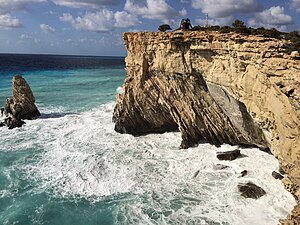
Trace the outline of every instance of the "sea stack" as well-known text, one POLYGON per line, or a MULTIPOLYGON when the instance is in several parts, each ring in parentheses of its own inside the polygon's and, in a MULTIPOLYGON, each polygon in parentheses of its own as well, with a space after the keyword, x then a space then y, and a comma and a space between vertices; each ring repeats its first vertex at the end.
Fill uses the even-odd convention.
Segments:
POLYGON ((37 118, 41 115, 35 104, 35 99, 33 95, 32 91, 30 87, 24 78, 20 75, 15 75, 12 80, 12 98, 7 98, 4 109, 4 113, 6 117, 3 123, 11 129, 13 128, 22 126, 25 122, 20 122, 24 119, 29 119, 29 120, 37 118))
MULTIPOLYGON (((239 145, 253 145, 263 149, 270 148, 272 152, 279 160, 287 175, 283 180, 287 188, 295 197, 299 204, 300 194, 300 173, 293 173, 300 170, 300 71, 299 60, 288 53, 285 48, 289 44, 287 40, 235 33, 226 33, 198 31, 190 31, 186 32, 176 31, 174 32, 146 32, 124 33, 123 37, 128 53, 126 60, 127 77, 124 82, 122 94, 118 94, 113 118, 116 131, 136 135, 177 130, 181 131, 182 139, 181 148, 187 148, 193 146, 203 139, 210 143, 217 145, 224 143, 239 145)), ((298 204, 289 219, 281 222, 287 224, 292 221, 300 221, 298 204)))

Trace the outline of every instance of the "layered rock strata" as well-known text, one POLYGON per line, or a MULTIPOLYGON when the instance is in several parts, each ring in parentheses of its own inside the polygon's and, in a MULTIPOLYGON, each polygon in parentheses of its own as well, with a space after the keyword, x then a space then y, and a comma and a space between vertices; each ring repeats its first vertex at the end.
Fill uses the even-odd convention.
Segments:
POLYGON ((6 117, 2 123, 11 129, 16 127, 20 127, 24 124, 23 119, 29 119, 29 120, 37 118, 41 115, 35 104, 35 99, 32 92, 31 88, 23 77, 19 75, 15 75, 12 80, 12 98, 7 98, 3 112, 6 117))
MULTIPOLYGON (((300 109, 300 65, 297 57, 286 55, 284 47, 288 44, 286 41, 256 36, 246 36, 234 33, 226 34, 215 32, 150 32, 124 33, 123 37, 128 53, 126 60, 127 77, 123 87, 123 94, 118 95, 114 116, 116 130, 123 133, 129 133, 137 135, 152 132, 162 132, 179 129, 182 135, 182 147, 192 146, 202 139, 217 145, 223 143, 253 145, 263 148, 269 147, 278 159, 287 174, 284 179, 287 189, 293 193, 298 201, 300 194, 300 174, 296 172, 300 169, 300 109)), ((300 220, 295 211, 288 222, 300 220)))

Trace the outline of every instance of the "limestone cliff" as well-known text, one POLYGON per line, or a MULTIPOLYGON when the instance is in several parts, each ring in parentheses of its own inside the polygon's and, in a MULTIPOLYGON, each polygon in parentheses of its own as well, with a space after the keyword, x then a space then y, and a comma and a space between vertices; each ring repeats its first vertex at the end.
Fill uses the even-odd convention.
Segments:
MULTIPOLYGON (((182 147, 190 147, 202 139, 217 145, 223 143, 253 145, 263 148, 269 147, 282 164, 288 174, 285 178, 286 187, 294 194, 297 200, 300 195, 300 174, 294 171, 299 171, 300 165, 300 104, 300 65, 298 60, 284 53, 285 41, 255 36, 246 36, 239 34, 223 34, 216 32, 149 32, 127 33, 123 36, 128 53, 126 60, 127 77, 123 86, 124 91, 122 95, 118 95, 114 116, 117 131, 138 134, 153 132, 160 132, 179 129, 182 135, 182 147)), ((300 219, 291 217, 290 221, 300 219)))

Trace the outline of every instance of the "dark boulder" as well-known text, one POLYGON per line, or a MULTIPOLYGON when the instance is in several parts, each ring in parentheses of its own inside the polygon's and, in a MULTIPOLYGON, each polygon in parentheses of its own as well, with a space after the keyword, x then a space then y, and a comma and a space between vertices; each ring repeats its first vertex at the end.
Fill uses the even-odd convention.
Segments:
POLYGON ((217 158, 220 160, 234 160, 240 156, 241 154, 240 155, 240 150, 236 149, 236 150, 224 152, 217 152, 217 158))
POLYGON ((22 127, 22 125, 26 124, 23 120, 12 117, 7 117, 6 119, 5 117, 4 124, 10 129, 16 128, 18 127, 22 127))
POLYGON ((197 170, 193 176, 192 178, 196 178, 200 172, 200 170, 197 170))
POLYGON ((247 175, 248 173, 248 171, 247 170, 243 170, 241 173, 241 177, 243 177, 247 175))
POLYGON ((285 177, 279 173, 275 171, 274 172, 273 170, 272 175, 275 179, 277 179, 281 180, 285 177))
POLYGON ((13 99, 11 98, 7 98, 5 103, 4 110, 3 112, 5 116, 9 116, 12 115, 11 106, 12 108, 13 103, 13 99))
POLYGON ((215 166, 214 164, 214 169, 217 170, 221 170, 226 169, 231 167, 229 166, 220 164, 216 164, 215 166))
POLYGON ((249 183, 242 183, 238 184, 238 189, 242 196, 246 198, 250 198, 257 199, 261 197, 267 193, 260 187, 251 182, 247 182, 249 183))

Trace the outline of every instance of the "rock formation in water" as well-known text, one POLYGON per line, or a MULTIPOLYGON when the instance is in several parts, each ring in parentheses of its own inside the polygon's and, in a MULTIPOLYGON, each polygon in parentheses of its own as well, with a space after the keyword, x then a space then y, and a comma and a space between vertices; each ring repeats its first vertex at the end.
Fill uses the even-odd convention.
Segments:
POLYGON ((241 156, 240 150, 237 149, 235 150, 223 152, 217 152, 217 158, 220 160, 227 160, 231 161, 236 159, 240 156, 241 156))
MULTIPOLYGON (((161 132, 179 130, 182 135, 181 147, 185 148, 195 145, 202 139, 212 144, 219 145, 223 143, 247 145, 254 145, 264 149, 270 148, 273 153, 278 159, 287 174, 283 180, 287 188, 295 195, 297 202, 300 195, 300 174, 293 171, 300 171, 300 88, 300 66, 298 58, 285 53, 286 41, 256 36, 247 36, 235 33, 223 34, 216 32, 178 32, 165 33, 159 32, 147 32, 127 33, 123 36, 128 53, 126 60, 127 77, 123 86, 123 93, 117 95, 117 102, 114 113, 115 129, 119 132, 137 135, 155 132, 161 132)), ((300 219, 295 211, 290 220, 300 219)))
POLYGON ((246 182, 248 183, 242 183, 238 184, 238 189, 242 196, 246 198, 250 198, 257 199, 261 197, 267 193, 260 187, 251 182, 246 182))
POLYGON ((6 117, 2 123, 6 125, 10 129, 17 127, 21 127, 25 123, 22 119, 30 119, 28 120, 34 119, 40 116, 40 113, 35 104, 35 99, 33 95, 32 91, 25 79, 19 75, 15 75, 12 80, 12 98, 8 98, 6 101, 3 114, 4 113, 6 117))

